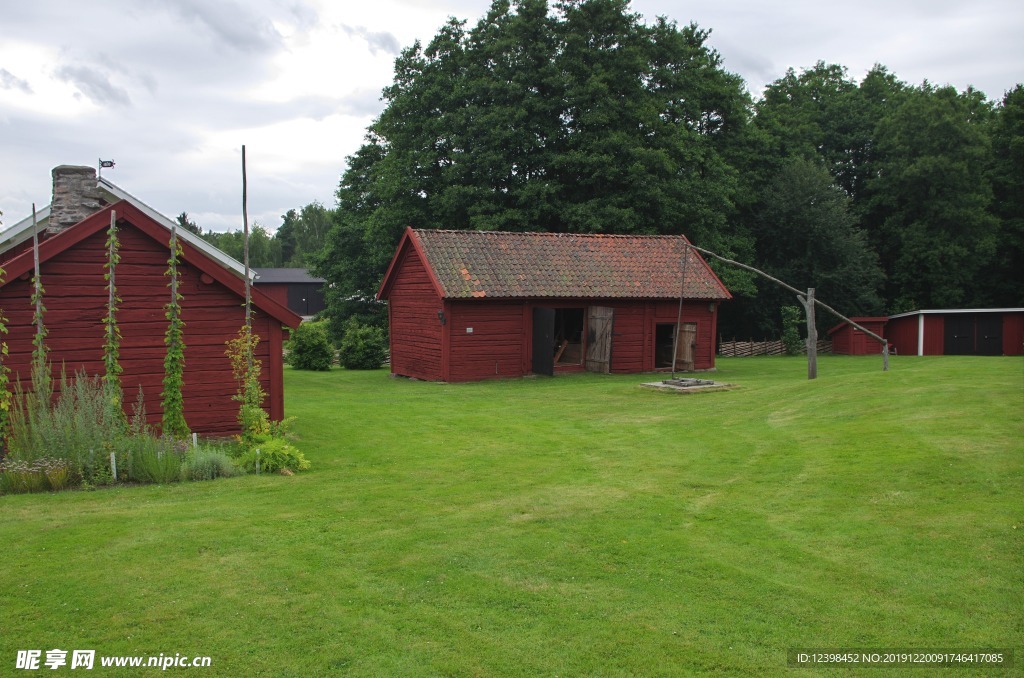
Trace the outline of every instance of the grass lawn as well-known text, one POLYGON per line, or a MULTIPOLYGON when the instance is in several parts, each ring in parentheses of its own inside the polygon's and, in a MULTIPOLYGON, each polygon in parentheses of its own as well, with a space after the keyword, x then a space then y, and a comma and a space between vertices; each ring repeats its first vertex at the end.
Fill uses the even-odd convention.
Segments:
POLYGON ((286 373, 286 407, 313 470, 295 477, 255 476, 190 484, 0 497, 0 676, 14 672, 17 649, 95 649, 98 655, 209 655, 213 667, 188 672, 205 675, 641 675, 709 672, 774 675, 786 671, 787 648, 1001 648, 1014 650, 1017 672, 1024 663, 1024 365, 1020 358, 892 358, 892 372, 882 373, 880 358, 822 357, 817 381, 808 382, 802 358, 720 359, 716 378, 740 385, 736 390, 685 396, 638 388, 649 376, 573 376, 453 385, 390 379, 386 372, 286 373))

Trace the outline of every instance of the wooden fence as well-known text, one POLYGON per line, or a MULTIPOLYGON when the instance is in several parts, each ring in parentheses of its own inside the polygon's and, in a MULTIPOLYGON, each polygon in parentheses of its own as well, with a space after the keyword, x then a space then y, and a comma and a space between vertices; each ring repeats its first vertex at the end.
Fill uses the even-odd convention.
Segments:
MULTIPOLYGON (((745 357, 770 355, 786 355, 786 350, 782 340, 762 341, 725 341, 720 339, 718 347, 718 355, 729 357, 745 357)), ((832 353, 832 342, 828 340, 818 340, 817 345, 817 353, 822 354, 832 353)), ((801 354, 806 354, 806 346, 802 344, 801 349, 801 354)))

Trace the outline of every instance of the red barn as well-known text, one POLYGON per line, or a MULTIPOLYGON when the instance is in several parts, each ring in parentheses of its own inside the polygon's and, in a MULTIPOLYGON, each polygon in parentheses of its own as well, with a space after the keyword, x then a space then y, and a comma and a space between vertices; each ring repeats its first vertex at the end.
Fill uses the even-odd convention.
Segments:
POLYGON ((453 382, 579 371, 634 373, 671 368, 681 291, 683 296, 681 334, 676 362, 680 370, 705 370, 714 368, 718 304, 732 295, 683 236, 629 236, 429 230, 406 229, 377 295, 389 302, 391 373, 428 380, 453 382), (684 252, 686 285, 683 289, 684 252))
MULTIPOLYGON (((164 307, 169 301, 167 266, 171 222, 102 179, 98 183, 92 168, 55 169, 55 202, 38 216, 47 227, 39 248, 49 355, 56 376, 63 365, 69 375, 81 369, 90 375, 103 374, 104 318, 108 295, 104 278, 107 234, 112 213, 116 213, 121 260, 115 270, 116 289, 122 300, 117 318, 122 335, 120 354, 126 403, 134 403, 140 385, 151 424, 160 422, 166 321, 164 307), (68 226, 69 217, 60 211, 69 196, 64 180, 93 188, 84 197, 71 189, 70 198, 90 214, 68 226)), ((193 432, 220 436, 237 432, 237 403, 231 399, 237 390, 225 352, 225 341, 236 336, 244 321, 244 283, 239 264, 194 235, 181 232, 183 257, 178 269, 185 343, 185 417, 193 432)), ((0 261, 7 273, 0 287, 0 306, 8 319, 8 365, 26 387, 29 377, 34 330, 31 298, 33 268, 31 218, 0 234, 0 261)), ((253 289, 254 331, 261 339, 255 356, 262 361, 261 384, 268 395, 267 410, 273 419, 283 418, 282 326, 297 327, 300 317, 253 289)))
POLYGON ((891 316, 886 327, 886 337, 899 355, 1024 355, 1024 308, 1006 308, 1002 309, 963 309, 923 310, 891 316))
MULTIPOLYGON (((861 355, 882 354, 882 343, 845 321, 831 328, 828 333, 832 343, 832 353, 846 355, 861 355)), ((879 336, 883 336, 884 329, 888 318, 884 317, 852 317, 851 320, 856 323, 879 336)))

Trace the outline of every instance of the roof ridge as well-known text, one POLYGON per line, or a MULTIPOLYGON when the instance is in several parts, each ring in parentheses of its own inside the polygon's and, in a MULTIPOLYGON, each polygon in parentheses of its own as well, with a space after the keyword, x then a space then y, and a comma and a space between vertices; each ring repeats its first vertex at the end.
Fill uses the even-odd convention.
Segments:
POLYGON ((412 231, 416 233, 433 233, 514 236, 555 237, 583 237, 637 239, 644 238, 655 239, 689 239, 683 234, 624 234, 590 233, 531 231, 505 231, 462 229, 439 229, 413 228, 412 231))

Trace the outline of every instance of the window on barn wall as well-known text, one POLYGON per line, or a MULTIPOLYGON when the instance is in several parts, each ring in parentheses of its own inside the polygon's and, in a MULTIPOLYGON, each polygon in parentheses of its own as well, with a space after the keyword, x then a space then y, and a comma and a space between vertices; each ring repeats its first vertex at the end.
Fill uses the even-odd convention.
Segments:
POLYGON ((584 323, 585 312, 583 308, 564 308, 555 310, 555 321, 554 364, 559 365, 582 365, 584 354, 583 345, 584 323))

